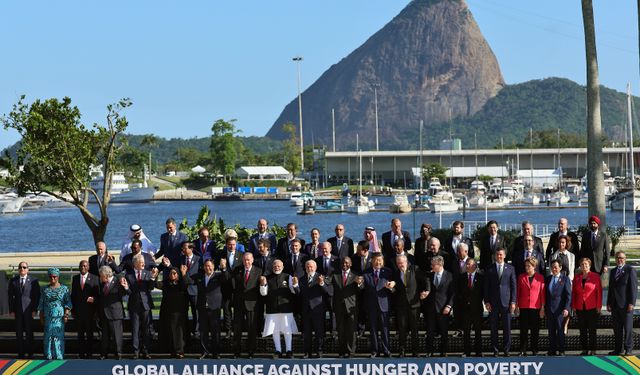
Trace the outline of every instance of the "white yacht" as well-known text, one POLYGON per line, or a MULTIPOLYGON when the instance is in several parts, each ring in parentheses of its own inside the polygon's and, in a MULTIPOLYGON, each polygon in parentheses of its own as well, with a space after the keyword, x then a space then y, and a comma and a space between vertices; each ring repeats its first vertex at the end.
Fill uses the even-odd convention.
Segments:
MULTIPOLYGON (((126 182, 123 172, 117 172, 113 174, 111 189, 111 203, 138 203, 151 201, 155 192, 154 188, 140 186, 130 185, 126 182)), ((101 172, 90 181, 91 188, 94 189, 99 197, 101 196, 104 184, 104 177, 101 172)), ((89 196, 92 201, 94 196, 89 196)))
POLYGON ((410 203, 406 194, 397 194, 393 196, 394 200, 389 207, 389 213, 407 213, 412 211, 412 207, 410 203))
POLYGON ((6 214, 17 213, 21 212, 24 205, 26 201, 26 197, 19 197, 16 193, 10 192, 11 193, 0 194, 0 214, 6 214))
POLYGON ((429 203, 432 212, 438 213, 439 212, 455 212, 459 210, 458 202, 454 199, 454 195, 450 192, 446 191, 441 191, 431 197, 431 201, 429 203))
POLYGON ((430 195, 434 196, 438 193, 443 191, 443 188, 438 178, 436 177, 432 177, 430 181, 428 190, 430 195))

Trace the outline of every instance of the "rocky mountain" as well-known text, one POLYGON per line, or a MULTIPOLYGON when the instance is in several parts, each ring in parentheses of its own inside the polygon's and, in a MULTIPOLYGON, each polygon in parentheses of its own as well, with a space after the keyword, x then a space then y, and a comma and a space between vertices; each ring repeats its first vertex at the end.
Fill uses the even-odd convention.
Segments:
MULTIPOLYGON (((379 128, 380 150, 401 149, 407 144, 406 133, 418 128, 420 119, 425 121, 425 131, 429 131, 430 126, 452 118, 468 117, 479 111, 488 100, 496 95, 505 84, 496 58, 463 0, 413 0, 390 22, 349 55, 331 67, 302 94, 304 136, 307 144, 314 135, 315 144, 331 145, 331 110, 335 108, 337 149, 353 149, 358 133, 362 149, 375 149, 374 84, 377 88, 379 128)), ((267 134, 270 138, 281 139, 285 136, 280 127, 287 122, 298 124, 297 98, 294 98, 284 109, 267 134)))

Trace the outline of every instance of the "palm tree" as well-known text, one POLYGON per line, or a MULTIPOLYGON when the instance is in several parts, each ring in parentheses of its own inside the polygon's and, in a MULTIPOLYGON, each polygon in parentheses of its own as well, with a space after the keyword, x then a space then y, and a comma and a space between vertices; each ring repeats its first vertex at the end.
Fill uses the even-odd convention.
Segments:
POLYGON ((600 103, 599 79, 593 10, 592 0, 581 0, 585 39, 586 62, 587 78, 587 161, 588 179, 587 184, 589 192, 589 216, 596 215, 601 219, 604 226, 606 221, 605 214, 604 179, 602 157, 602 137, 600 103))

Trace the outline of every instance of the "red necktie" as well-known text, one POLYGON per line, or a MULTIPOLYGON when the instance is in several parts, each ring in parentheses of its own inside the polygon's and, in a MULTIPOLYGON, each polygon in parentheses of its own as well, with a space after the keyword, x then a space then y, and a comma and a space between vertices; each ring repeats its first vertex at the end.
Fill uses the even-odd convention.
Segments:
POLYGON ((346 287, 347 281, 347 273, 345 272, 343 272, 343 276, 342 279, 343 283, 343 287, 346 287))
POLYGON ((141 285, 142 281, 141 276, 141 271, 138 271, 138 275, 137 282, 138 280, 138 285, 141 285))
POLYGON ((473 284, 472 274, 468 274, 468 288, 472 290, 473 284))
POLYGON ((109 286, 108 282, 106 283, 105 284, 103 288, 103 292, 104 296, 107 296, 109 293, 109 286))
POLYGON ((189 268, 190 270, 191 261, 188 257, 186 265, 188 270, 189 268))
POLYGON ((249 279, 249 275, 250 271, 248 270, 246 270, 245 273, 245 287, 247 284, 249 279))

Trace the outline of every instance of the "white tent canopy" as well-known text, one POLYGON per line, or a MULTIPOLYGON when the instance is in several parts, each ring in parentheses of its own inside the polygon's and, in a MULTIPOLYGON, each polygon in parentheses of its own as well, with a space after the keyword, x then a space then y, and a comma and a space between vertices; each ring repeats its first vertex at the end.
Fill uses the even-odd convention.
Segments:
POLYGON ((193 172, 196 173, 203 173, 207 170, 205 168, 199 165, 198 165, 190 170, 193 172))
POLYGON ((240 178, 245 179, 260 179, 289 180, 293 177, 291 173, 281 166, 242 166, 235 171, 235 175, 240 178))

